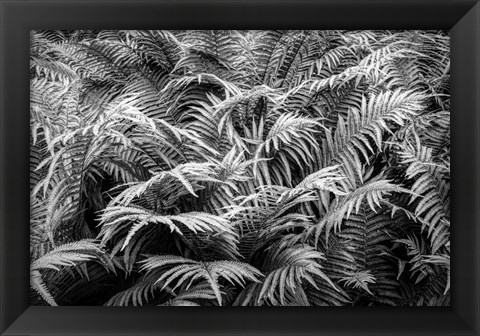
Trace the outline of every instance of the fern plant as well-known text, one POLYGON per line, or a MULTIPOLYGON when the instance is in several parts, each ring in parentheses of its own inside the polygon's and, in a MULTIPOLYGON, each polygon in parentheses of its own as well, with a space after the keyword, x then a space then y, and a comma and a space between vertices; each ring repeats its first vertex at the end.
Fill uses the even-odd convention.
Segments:
POLYGON ((30 177, 31 204, 31 305, 276 306, 449 305, 450 301, 450 166, 449 33, 444 31, 160 31, 61 30, 31 32, 30 177))

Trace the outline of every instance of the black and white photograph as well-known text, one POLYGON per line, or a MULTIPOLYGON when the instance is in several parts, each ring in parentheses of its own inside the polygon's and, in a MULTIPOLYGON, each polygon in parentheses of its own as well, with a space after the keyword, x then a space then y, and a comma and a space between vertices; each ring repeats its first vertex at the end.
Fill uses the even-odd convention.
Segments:
POLYGON ((30 306, 450 306, 450 32, 446 30, 31 30, 30 39, 30 306))

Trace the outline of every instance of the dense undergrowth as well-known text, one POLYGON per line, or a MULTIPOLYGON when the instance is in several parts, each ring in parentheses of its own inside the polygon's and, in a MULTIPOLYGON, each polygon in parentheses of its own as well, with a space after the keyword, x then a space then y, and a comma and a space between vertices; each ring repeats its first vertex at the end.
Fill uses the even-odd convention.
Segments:
POLYGON ((449 212, 450 161, 449 34, 442 31, 34 31, 31 40, 31 305, 303 305, 450 305, 449 212))

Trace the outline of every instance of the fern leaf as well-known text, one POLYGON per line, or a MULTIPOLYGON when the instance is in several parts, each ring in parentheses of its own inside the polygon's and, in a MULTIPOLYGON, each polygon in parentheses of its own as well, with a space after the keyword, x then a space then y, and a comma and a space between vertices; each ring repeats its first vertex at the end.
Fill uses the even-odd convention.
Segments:
POLYGON ((247 281, 259 282, 258 277, 263 275, 257 269, 250 265, 238 262, 230 261, 199 262, 177 256, 156 256, 148 257, 141 262, 141 270, 147 271, 156 270, 165 270, 157 280, 156 282, 164 281, 163 288, 177 279, 177 285, 173 288, 174 290, 185 281, 188 280, 190 284, 197 279, 204 279, 214 292, 216 299, 221 306, 222 302, 220 288, 218 281, 219 278, 223 278, 233 284, 237 284, 243 286, 247 281))

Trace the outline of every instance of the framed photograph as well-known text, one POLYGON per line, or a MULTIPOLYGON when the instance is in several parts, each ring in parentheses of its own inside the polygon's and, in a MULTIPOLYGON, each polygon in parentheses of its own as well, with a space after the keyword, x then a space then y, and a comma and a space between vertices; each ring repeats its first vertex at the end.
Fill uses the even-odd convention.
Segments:
POLYGON ((0 327, 1 335, 332 335, 384 334, 407 335, 480 335, 479 249, 480 31, 480 3, 471 0, 389 1, 248 1, 119 1, 19 1, 1 0, 0 219, 1 228, 0 327))

